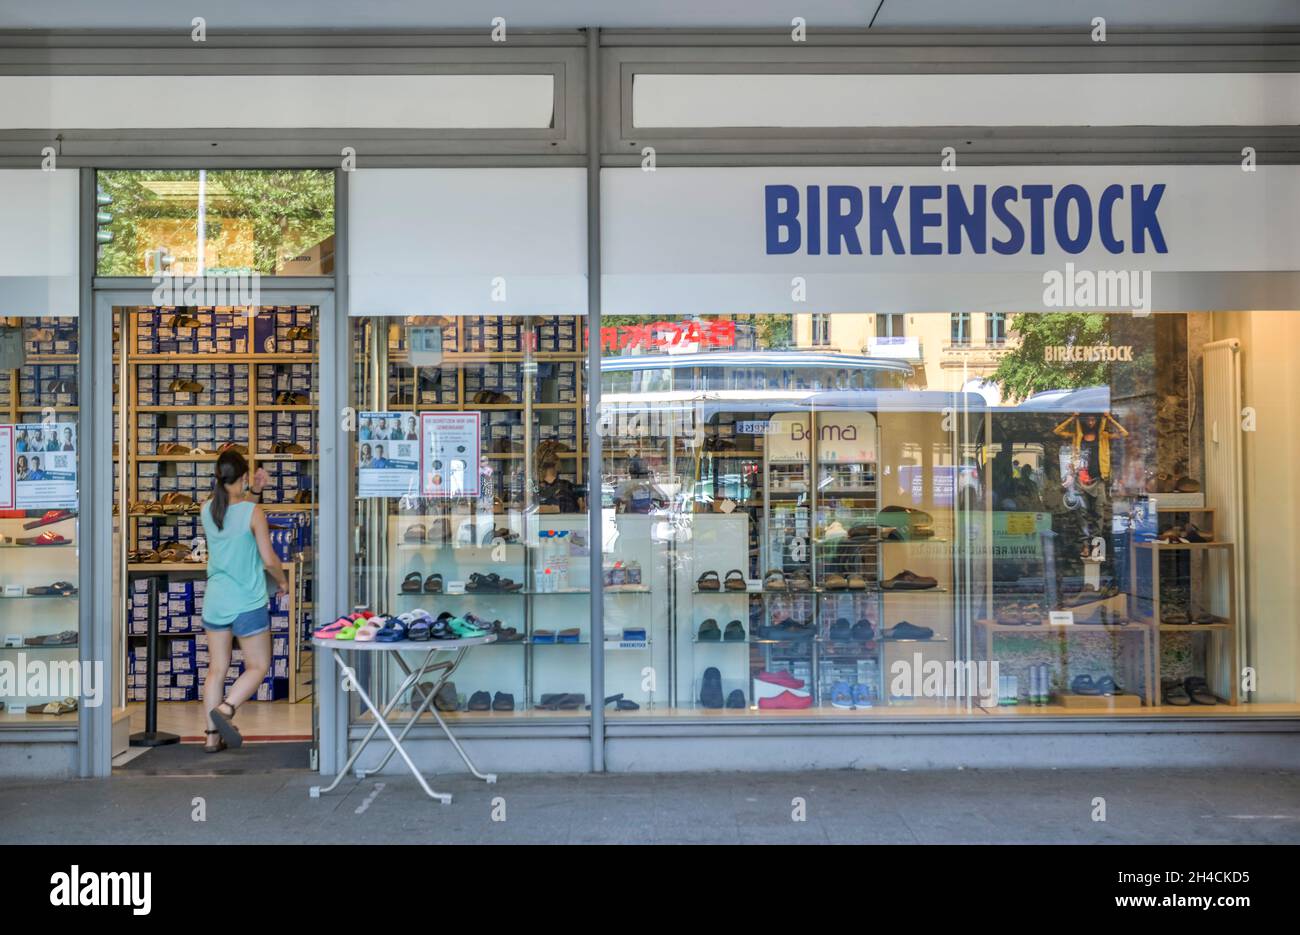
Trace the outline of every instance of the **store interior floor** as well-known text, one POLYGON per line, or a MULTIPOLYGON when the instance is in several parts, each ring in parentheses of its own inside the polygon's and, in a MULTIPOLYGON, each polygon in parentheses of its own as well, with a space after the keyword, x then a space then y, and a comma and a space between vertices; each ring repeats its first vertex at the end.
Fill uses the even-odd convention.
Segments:
MULTIPOLYGON (((309 701, 300 703, 250 701, 241 706, 235 720, 248 741, 287 741, 310 740, 312 735, 312 706, 309 701)), ((203 743, 204 739, 205 715, 202 702, 172 702, 158 705, 157 727, 160 731, 177 734, 183 742, 203 743)), ((145 727, 146 706, 141 703, 128 704, 132 733, 143 731, 145 727)))

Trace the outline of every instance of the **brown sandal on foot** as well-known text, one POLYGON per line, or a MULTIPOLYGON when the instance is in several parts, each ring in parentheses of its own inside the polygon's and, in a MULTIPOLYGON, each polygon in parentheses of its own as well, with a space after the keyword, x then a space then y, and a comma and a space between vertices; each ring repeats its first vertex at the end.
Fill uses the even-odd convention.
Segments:
POLYGON ((204 733, 210 737, 216 735, 217 739, 216 744, 212 745, 210 741, 204 743, 204 753, 212 754, 220 752, 227 749, 227 745, 220 735, 220 732, 216 730, 205 730, 204 733))
POLYGON ((232 720, 238 708, 224 699, 208 713, 222 739, 230 748, 239 748, 243 742, 242 736, 237 728, 233 725, 232 720), (228 716, 220 710, 223 705, 231 710, 228 716))

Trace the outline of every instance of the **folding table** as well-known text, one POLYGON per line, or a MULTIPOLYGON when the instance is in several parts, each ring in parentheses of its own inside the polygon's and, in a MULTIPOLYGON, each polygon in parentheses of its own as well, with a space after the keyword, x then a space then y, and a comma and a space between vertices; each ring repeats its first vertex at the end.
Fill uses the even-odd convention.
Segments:
POLYGON ((433 791, 402 745, 404 739, 426 709, 432 713, 436 721, 472 774, 490 784, 496 782, 496 774, 480 772, 474 765, 433 703, 434 697, 459 666, 470 648, 495 641, 495 634, 489 636, 454 640, 406 641, 386 643, 312 638, 313 647, 330 651, 343 675, 343 687, 356 693, 376 719, 332 782, 327 787, 314 786, 308 791, 312 798, 333 791, 351 769, 377 732, 382 731, 392 745, 380 763, 371 770, 356 769, 355 775, 358 780, 382 771, 396 752, 400 756, 427 795, 445 805, 452 802, 452 794, 433 791), (377 707, 360 683, 354 669, 345 662, 344 654, 350 652, 389 654, 406 675, 382 708, 377 707), (420 701, 399 733, 395 735, 386 718, 399 706, 403 694, 423 678, 435 672, 440 673, 438 679, 420 701), (402 653, 423 653, 423 659, 414 670, 407 664, 402 653), (435 662, 436 654, 454 652, 452 659, 435 662))

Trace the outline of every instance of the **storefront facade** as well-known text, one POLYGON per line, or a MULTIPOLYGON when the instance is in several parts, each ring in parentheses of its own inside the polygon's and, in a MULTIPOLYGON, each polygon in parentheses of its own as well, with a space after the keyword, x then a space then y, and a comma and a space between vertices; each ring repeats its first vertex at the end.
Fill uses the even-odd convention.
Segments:
MULTIPOLYGON (((158 36, 96 49, 64 36, 53 66, 31 37, 8 36, 17 64, 0 82, 42 82, 46 111, 15 109, 0 127, 0 192, 24 210, 0 223, 2 304, 20 346, 6 361, 14 501, 4 515, 6 583, 32 599, 3 604, 7 655, 75 661, 101 693, 67 715, 27 713, 61 696, 34 684, 14 692, 0 732, 9 772, 106 775, 148 679, 185 705, 200 666, 191 514, 215 448, 239 443, 276 477, 273 501, 296 582, 266 700, 310 706, 318 769, 335 771, 370 723, 356 697, 304 635, 350 609, 466 613, 501 622, 498 641, 470 653, 438 708, 480 763, 498 771, 1105 762, 1293 762, 1300 714, 1296 380, 1287 355, 1300 337, 1294 42, 1283 37, 1134 37, 1100 57, 1083 37, 837 35, 792 50, 787 35, 594 33, 526 35, 504 48, 481 36, 418 37, 425 63, 392 37, 266 37, 254 55, 217 42, 197 66, 158 36), (167 673, 141 663, 150 579, 166 587, 167 673), (122 104, 135 82, 162 72, 180 103, 169 122, 122 104), (309 84, 313 92, 287 133, 281 104, 309 84), (150 48, 155 65, 134 64, 130 48, 150 48), (207 98, 215 74, 236 92, 207 98), (255 75, 260 98, 236 91, 255 75)), ((413 750, 431 767, 460 762, 430 717, 411 731, 413 750)), ((395 668, 360 671, 371 694, 401 681, 395 668)))

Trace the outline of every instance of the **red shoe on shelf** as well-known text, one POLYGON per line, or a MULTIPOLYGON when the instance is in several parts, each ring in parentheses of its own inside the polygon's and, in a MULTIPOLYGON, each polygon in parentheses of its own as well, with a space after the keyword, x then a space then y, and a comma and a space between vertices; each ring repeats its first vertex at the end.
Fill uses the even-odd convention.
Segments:
POLYGON ((804 681, 796 678, 790 673, 784 670, 773 672, 764 670, 754 677, 759 681, 780 686, 791 689, 800 689, 804 687, 804 681))
POLYGON ((797 695, 787 690, 778 695, 772 697, 759 699, 758 704, 759 709, 805 709, 812 706, 811 694, 797 695))

